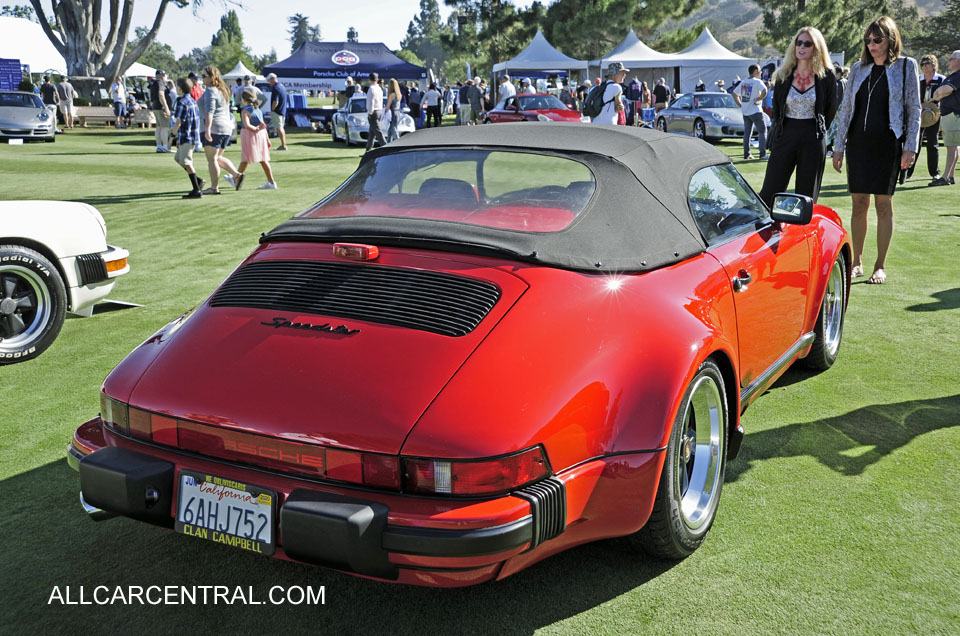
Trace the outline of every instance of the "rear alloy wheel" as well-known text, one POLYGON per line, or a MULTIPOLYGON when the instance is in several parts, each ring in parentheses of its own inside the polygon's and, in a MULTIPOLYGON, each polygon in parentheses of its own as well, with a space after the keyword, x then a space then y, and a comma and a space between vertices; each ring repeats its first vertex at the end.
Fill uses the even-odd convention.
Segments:
POLYGON ((662 132, 667 132, 667 125, 665 119, 662 117, 657 120, 656 126, 657 130, 661 131, 662 132))
POLYGON ((54 340, 60 331, 64 320, 66 308, 66 291, 60 274, 46 258, 34 250, 14 245, 0 245, 0 365, 31 359, 41 354, 54 340))
POLYGON ((705 124, 702 119, 697 119, 694 124, 694 136, 699 139, 706 140, 705 124))
POLYGON ((724 478, 729 416, 723 377, 718 366, 708 359, 701 366, 685 392, 668 442, 664 464, 652 513, 645 526, 635 534, 627 538, 629 545, 642 549, 653 556, 666 559, 681 559, 693 553, 704 540, 715 518, 724 478))
POLYGON ((809 353, 803 360, 804 365, 814 370, 823 371, 830 368, 837 358, 841 341, 845 311, 847 287, 846 282, 847 275, 844 256, 842 252, 837 258, 830 272, 814 333, 815 337, 809 353))

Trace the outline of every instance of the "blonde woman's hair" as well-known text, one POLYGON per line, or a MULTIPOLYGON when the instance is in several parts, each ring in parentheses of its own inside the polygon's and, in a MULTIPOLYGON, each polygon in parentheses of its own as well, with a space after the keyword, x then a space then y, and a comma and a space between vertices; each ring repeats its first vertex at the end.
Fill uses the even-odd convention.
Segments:
POLYGON ((798 30, 794 37, 792 38, 785 54, 784 62, 777 71, 777 78, 784 83, 797 67, 796 42, 802 33, 807 33, 814 44, 811 62, 815 75, 821 78, 825 76, 827 70, 827 66, 831 64, 829 52, 825 39, 820 31, 816 27, 806 26, 798 30))
POLYGON ((399 101, 402 97, 402 94, 400 90, 398 81, 392 77, 389 81, 389 85, 387 95, 394 94, 399 101))
POLYGON ((211 78, 212 86, 218 89, 223 95, 228 102, 230 99, 230 91, 223 79, 218 68, 212 65, 204 67, 203 73, 211 78))
MULTIPOLYGON (((899 58, 902 47, 902 41, 898 27, 892 18, 883 16, 870 23, 866 28, 863 35, 864 39, 869 36, 877 36, 886 38, 888 41, 887 57, 886 64, 891 64, 899 58)), ((862 46, 862 50, 860 60, 862 64, 873 64, 873 58, 865 41, 862 46)))

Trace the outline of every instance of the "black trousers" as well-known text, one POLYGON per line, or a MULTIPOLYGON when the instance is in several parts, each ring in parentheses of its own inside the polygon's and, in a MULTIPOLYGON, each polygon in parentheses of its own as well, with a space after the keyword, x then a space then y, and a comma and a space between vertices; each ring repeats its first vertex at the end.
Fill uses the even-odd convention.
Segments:
POLYGON ((366 150, 369 151, 373 146, 375 142, 381 145, 387 144, 380 126, 380 111, 377 111, 372 114, 368 114, 369 130, 366 146, 366 150))
POLYGON ((425 127, 441 127, 441 114, 440 105, 435 106, 428 106, 426 114, 425 127), (431 124, 431 119, 435 123, 431 124))
POLYGON ((815 119, 797 120, 784 117, 784 124, 772 150, 769 158, 760 197, 768 206, 772 206, 774 195, 787 190, 791 176, 796 170, 796 176, 794 192, 805 195, 817 200, 822 180, 826 155, 825 140, 817 135, 817 128, 815 119))
MULTIPOLYGON (((921 133, 920 146, 927 148, 927 165, 929 174, 932 179, 940 175, 939 164, 939 143, 938 138, 940 127, 940 122, 938 119, 937 123, 926 128, 921 128, 921 133)), ((910 173, 914 171, 911 168, 910 173)))

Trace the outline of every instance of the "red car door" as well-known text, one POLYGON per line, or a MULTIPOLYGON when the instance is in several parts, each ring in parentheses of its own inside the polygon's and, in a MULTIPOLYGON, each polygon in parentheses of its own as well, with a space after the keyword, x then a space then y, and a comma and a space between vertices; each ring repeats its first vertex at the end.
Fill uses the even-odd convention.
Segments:
POLYGON ((733 288, 736 311, 741 386, 745 387, 773 365, 801 337, 808 298, 810 258, 806 226, 773 223, 764 206, 735 169, 729 164, 706 168, 694 175, 690 188, 690 202, 696 220, 708 242, 708 252, 722 264, 733 288))

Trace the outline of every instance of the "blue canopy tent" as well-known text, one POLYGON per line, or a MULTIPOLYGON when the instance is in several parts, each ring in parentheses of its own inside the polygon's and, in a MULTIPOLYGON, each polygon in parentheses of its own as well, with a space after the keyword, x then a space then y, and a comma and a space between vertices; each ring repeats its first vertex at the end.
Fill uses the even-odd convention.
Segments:
POLYGON ((280 81, 289 89, 326 90, 344 90, 346 78, 365 79, 372 72, 377 72, 381 77, 402 80, 421 80, 428 76, 425 68, 407 62, 396 56, 382 43, 324 42, 308 42, 304 43, 286 59, 263 68, 263 74, 275 73, 280 81))

